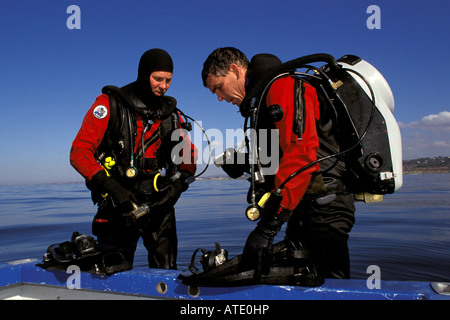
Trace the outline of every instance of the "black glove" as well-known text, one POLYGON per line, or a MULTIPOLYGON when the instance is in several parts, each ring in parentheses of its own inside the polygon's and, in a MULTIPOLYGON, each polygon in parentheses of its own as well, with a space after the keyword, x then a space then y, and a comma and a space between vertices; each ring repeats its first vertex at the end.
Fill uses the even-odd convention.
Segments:
POLYGON ((234 179, 238 178, 244 174, 244 172, 250 172, 250 167, 248 163, 248 155, 243 153, 238 153, 235 149, 231 148, 227 148, 222 156, 214 160, 215 162, 217 161, 216 165, 220 166, 228 176, 234 179))
POLYGON ((257 227, 251 232, 247 239, 241 258, 240 270, 248 270, 255 269, 254 278, 256 279, 260 278, 262 274, 266 275, 270 272, 271 256, 271 251, 274 238, 279 231, 287 216, 278 214, 279 207, 282 197, 273 193, 272 193, 265 205, 261 215, 261 219, 258 223, 257 227))
POLYGON ((120 211, 124 213, 133 211, 132 203, 137 203, 135 196, 129 190, 125 188, 118 182, 113 178, 109 177, 103 169, 94 175, 89 184, 91 190, 95 189, 97 191, 102 193, 106 193, 111 196, 114 204, 120 211))
POLYGON ((222 165, 222 167, 223 170, 230 178, 235 179, 236 179, 242 176, 246 171, 247 167, 246 165, 238 164, 226 164, 222 165))
POLYGON ((165 187, 160 190, 160 192, 165 192, 165 195, 158 201, 157 206, 167 208, 173 207, 175 205, 182 193, 188 189, 188 184, 186 181, 190 174, 186 172, 181 172, 181 176, 172 182, 171 183, 167 183, 165 187))

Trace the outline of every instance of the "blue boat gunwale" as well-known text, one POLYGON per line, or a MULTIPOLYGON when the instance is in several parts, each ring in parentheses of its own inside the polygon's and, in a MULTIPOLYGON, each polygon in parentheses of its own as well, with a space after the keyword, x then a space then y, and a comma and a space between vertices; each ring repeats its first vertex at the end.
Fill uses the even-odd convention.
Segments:
MULTIPOLYGON (((189 287, 183 284, 178 278, 180 271, 176 270, 150 269, 145 267, 137 267, 131 270, 114 274, 108 276, 81 272, 79 276, 80 290, 103 292, 139 296, 154 299, 207 300, 429 300, 450 300, 450 296, 438 294, 434 291, 430 282, 405 281, 381 281, 381 289, 369 289, 365 279, 326 279, 324 284, 319 287, 283 286, 264 285, 235 287, 189 287)), ((18 284, 34 284, 68 288, 68 279, 73 273, 60 270, 46 270, 36 265, 40 262, 35 259, 27 259, 20 261, 0 264, 0 288, 6 287, 18 284)))

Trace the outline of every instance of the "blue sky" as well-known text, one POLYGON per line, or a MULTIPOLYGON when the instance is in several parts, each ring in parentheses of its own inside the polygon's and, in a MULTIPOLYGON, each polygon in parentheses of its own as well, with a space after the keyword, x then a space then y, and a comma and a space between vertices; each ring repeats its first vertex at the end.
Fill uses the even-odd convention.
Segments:
POLYGON ((449 1, 422 1, 378 0, 304 1, 301 0, 255 1, 242 0, 216 1, 207 0, 161 1, 70 0, 72 1, 27 1, 2 1, 0 5, 0 104, 2 112, 0 119, 0 184, 81 181, 81 178, 69 164, 70 147, 86 112, 105 85, 122 86, 136 80, 138 60, 143 52, 151 48, 163 48, 171 54, 175 64, 174 79, 168 94, 177 98, 180 108, 195 119, 201 121, 206 130, 241 129, 244 120, 237 112, 237 107, 218 101, 202 84, 200 74, 203 62, 212 50, 218 47, 233 46, 240 48, 250 58, 255 54, 265 52, 276 54, 284 61, 312 53, 327 52, 338 58, 345 54, 358 55, 376 67, 387 79, 394 94, 396 105, 394 114, 401 127, 404 159, 421 157, 450 155, 450 104, 447 97, 450 87, 449 1), (66 22, 70 15, 66 11, 70 5, 77 5, 81 11, 81 29, 67 29, 66 22), (369 29, 365 23, 370 16, 366 11, 371 4, 380 7, 381 29, 369 29))

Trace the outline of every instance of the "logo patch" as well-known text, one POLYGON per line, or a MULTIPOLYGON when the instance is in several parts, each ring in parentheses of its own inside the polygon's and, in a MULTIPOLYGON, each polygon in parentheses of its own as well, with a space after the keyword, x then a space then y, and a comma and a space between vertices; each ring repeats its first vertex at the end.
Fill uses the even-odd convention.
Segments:
POLYGON ((106 117, 108 113, 108 112, 107 108, 103 105, 99 105, 94 108, 93 113, 94 117, 98 119, 102 119, 106 117))

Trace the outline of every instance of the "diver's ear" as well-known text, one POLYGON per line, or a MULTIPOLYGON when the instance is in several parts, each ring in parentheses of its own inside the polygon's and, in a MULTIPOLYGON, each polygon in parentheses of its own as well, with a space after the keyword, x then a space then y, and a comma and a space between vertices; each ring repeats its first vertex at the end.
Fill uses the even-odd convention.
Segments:
POLYGON ((239 79, 241 77, 245 76, 245 72, 244 72, 243 68, 234 63, 231 63, 229 67, 229 72, 230 72, 236 75, 236 78, 239 79))

